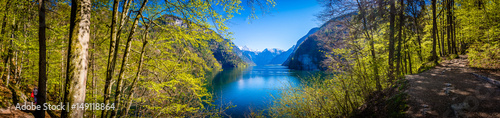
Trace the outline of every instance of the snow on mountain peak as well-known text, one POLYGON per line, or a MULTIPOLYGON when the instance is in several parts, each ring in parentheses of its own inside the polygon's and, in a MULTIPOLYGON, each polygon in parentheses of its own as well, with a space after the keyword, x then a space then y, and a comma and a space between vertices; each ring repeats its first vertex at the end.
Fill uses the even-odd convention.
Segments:
POLYGON ((252 51, 252 49, 248 48, 246 45, 242 47, 240 46, 237 47, 241 50, 248 51, 252 51))

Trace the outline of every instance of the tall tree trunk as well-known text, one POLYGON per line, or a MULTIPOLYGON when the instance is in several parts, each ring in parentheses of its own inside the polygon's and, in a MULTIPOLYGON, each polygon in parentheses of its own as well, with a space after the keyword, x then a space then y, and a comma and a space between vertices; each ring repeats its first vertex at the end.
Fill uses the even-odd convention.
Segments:
POLYGON ((394 39, 395 31, 395 14, 396 10, 395 5, 395 0, 390 0, 390 26, 389 43, 389 57, 388 61, 389 69, 388 77, 389 75, 389 80, 392 81, 394 80, 394 76, 393 72, 394 68, 393 66, 394 52, 394 45, 395 37, 394 39))
POLYGON ((144 53, 148 42, 147 39, 148 31, 148 27, 146 24, 145 33, 143 37, 143 46, 141 50, 140 59, 138 63, 138 69, 136 73, 133 81, 131 85, 130 86, 130 90, 126 99, 127 101, 124 106, 126 106, 122 109, 121 116, 125 116, 128 112, 132 103, 132 99, 134 95, 135 89, 136 84, 139 79, 140 79, 140 75, 142 70, 142 65, 144 58, 144 53))
POLYGON ((443 25, 441 28, 441 36, 440 34, 441 38, 441 43, 442 47, 441 49, 442 53, 441 55, 442 57, 448 54, 447 50, 446 50, 445 35, 445 17, 444 13, 443 13, 441 21, 441 25, 443 25))
POLYGON ((9 85, 10 79, 10 71, 11 73, 10 68, 10 59, 9 58, 11 57, 7 56, 7 61, 6 62, 7 70, 6 68, 7 73, 6 82, 6 87, 10 86, 9 85))
POLYGON ((431 60, 437 65, 438 63, 436 49, 436 34, 437 28, 436 17, 437 19, 436 14, 436 0, 432 0, 432 6, 433 22, 433 28, 432 32, 433 44, 432 42, 433 47, 431 52, 432 56, 431 60))
MULTIPOLYGON (((94 32, 92 40, 95 40, 91 43, 92 45, 92 47, 91 47, 93 51, 91 53, 91 63, 90 67, 92 68, 91 71, 92 78, 91 85, 92 83, 91 87, 93 102, 96 103, 97 103, 97 100, 95 96, 97 94, 95 82, 96 75, 95 72, 96 64, 95 59, 95 55, 94 55, 97 50, 95 46, 95 43, 96 37, 99 27, 96 27, 96 23, 93 24, 94 30, 94 32)), ((94 108, 93 110, 92 108, 92 113, 91 117, 94 118, 96 117, 94 108)), ((92 107, 94 107, 93 104, 92 107)))
POLYGON ((404 59, 403 58, 404 65, 404 69, 403 73, 405 73, 402 75, 406 75, 408 73, 407 69, 408 71, 407 64, 408 64, 407 59, 408 59, 406 55, 407 54, 409 49, 408 50, 407 40, 407 36, 405 31, 403 29, 403 43, 404 41, 403 45, 403 49, 405 49, 401 52, 403 52, 402 56, 404 59))
POLYGON ((452 46, 454 54, 458 54, 457 48, 456 43, 457 45, 456 39, 457 41, 456 36, 456 28, 455 30, 456 26, 454 17, 454 7, 455 3, 454 0, 451 0, 451 6, 450 8, 452 12, 451 11, 450 17, 452 28, 451 26, 452 38, 452 46))
POLYGON ((409 74, 413 74, 412 69, 412 64, 411 57, 410 53, 407 53, 409 66, 408 72, 409 70, 409 74))
POLYGON ((444 49, 442 44, 443 42, 442 43, 442 38, 439 37, 442 35, 439 35, 439 29, 437 32, 437 36, 438 40, 437 38, 437 44, 440 51, 439 53, 441 57, 442 56, 444 55, 443 52, 444 52, 443 49, 444 49))
MULTIPOLYGON (((60 82, 61 84, 60 85, 61 89, 59 94, 61 95, 59 96, 64 96, 64 91, 65 85, 61 83, 65 83, 64 81, 66 80, 62 78, 66 78, 66 71, 64 67, 65 66, 64 64, 65 58, 64 58, 66 54, 62 54, 61 57, 61 66, 60 70, 61 68, 60 82)), ((64 97, 58 97, 60 98, 59 101, 64 101, 64 97)), ((65 53, 64 49, 61 49, 61 53, 65 53)), ((63 39, 62 44, 65 44, 65 42, 63 39)))
MULTIPOLYGON (((71 105, 77 105, 84 104, 85 100, 87 72, 88 56, 88 46, 90 38, 90 28, 91 6, 91 0, 71 0, 71 11, 69 33, 69 38, 67 55, 66 82, 64 98, 64 103, 71 105)), ((61 118, 76 117, 83 117, 85 110, 80 108, 71 109, 71 107, 61 112, 61 118)))
POLYGON ((123 28, 123 27, 129 18, 128 16, 129 16, 128 14, 130 10, 129 11, 129 7, 132 2, 131 1, 133 0, 125 0, 125 1, 122 8, 123 8, 123 11, 120 17, 120 21, 118 27, 118 29, 116 31, 117 34, 116 39, 115 50, 118 50, 121 37, 121 35, 120 35, 123 28))
POLYGON ((403 31, 404 17, 403 13, 404 11, 404 0, 400 0, 400 6, 401 8, 399 14, 399 28, 398 41, 396 55, 396 62, 399 62, 396 65, 396 77, 400 78, 399 77, 401 73, 401 66, 400 62, 402 61, 401 50, 402 41, 403 35, 402 36, 403 31))
POLYGON ((446 0, 446 13, 447 11, 446 17, 446 21, 448 21, 446 27, 446 37, 448 41, 448 53, 451 54, 453 53, 453 48, 451 42, 452 44, 451 39, 451 11, 449 10, 451 10, 450 6, 451 8, 451 4, 450 0, 446 0))
POLYGON ((114 102, 116 106, 114 110, 112 111, 111 116, 113 118, 118 114, 118 110, 120 107, 121 96, 124 73, 130 50, 131 46, 131 42, 132 40, 138 24, 139 19, 144 8, 148 0, 144 0, 140 9, 137 13, 138 13, 132 25, 131 32, 130 32, 126 43, 126 47, 124 52, 120 70, 119 72, 119 76, 118 76, 116 89, 115 94, 115 102, 114 102))
MULTIPOLYGON (((37 105, 43 106, 43 105, 46 101, 46 84, 47 80, 46 69, 47 60, 46 62, 46 39, 45 32, 46 34, 45 14, 45 8, 44 3, 45 5, 45 0, 39 0, 39 30, 38 34, 39 40, 39 71, 38 88, 37 101, 37 105)), ((44 118, 45 116, 45 110, 41 109, 43 110, 36 110, 34 116, 41 117, 39 118, 44 118)))
MULTIPOLYGON (((116 38, 117 34, 115 30, 116 30, 116 22, 118 15, 118 9, 119 1, 121 0, 114 0, 113 5, 113 10, 111 24, 110 29, 111 27, 110 38, 110 46, 109 50, 107 68, 106 73, 106 77, 104 91, 104 103, 105 105, 109 104, 110 95, 111 89, 111 82, 114 71, 114 70, 116 63, 117 52, 116 48, 116 38)), ((107 109, 103 109, 105 110, 102 110, 101 118, 105 118, 107 115, 107 109)))
POLYGON ((416 32, 417 37, 418 49, 417 53, 418 53, 419 59, 420 61, 424 60, 422 58, 422 49, 421 42, 420 31, 419 33, 420 28, 418 26, 418 21, 417 19, 419 18, 414 18, 414 21, 415 25, 414 25, 416 32))
MULTIPOLYGON (((94 98, 96 97, 93 95, 97 94, 94 92, 95 84, 95 74, 94 72, 95 68, 94 64, 95 66, 94 50, 95 52, 95 43, 92 43, 92 47, 91 47, 93 51, 91 51, 90 56, 90 61, 91 59, 89 67, 91 68, 91 76, 92 74, 91 83, 91 97, 95 100, 92 102, 97 103, 94 98)), ((91 112, 91 117, 94 118, 95 116, 94 109, 91 110, 92 114, 91 112)), ((94 35, 92 39, 96 40, 95 39, 95 32, 94 35)), ((91 106, 92 108, 95 106, 91 106)))

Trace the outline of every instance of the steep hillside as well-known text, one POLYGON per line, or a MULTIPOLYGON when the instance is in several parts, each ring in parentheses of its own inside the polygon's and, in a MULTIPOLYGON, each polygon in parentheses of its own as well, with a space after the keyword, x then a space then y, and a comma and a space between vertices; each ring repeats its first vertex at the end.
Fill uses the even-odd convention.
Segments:
POLYGON ((248 58, 247 60, 240 58, 239 54, 237 53, 241 53, 238 48, 234 49, 234 45, 230 40, 226 40, 219 42, 218 42, 214 40, 211 43, 211 50, 214 57, 222 67, 223 68, 231 68, 238 67, 246 65, 248 58))
MULTIPOLYGON (((239 51, 232 48, 232 46, 234 46, 233 42, 230 40, 224 39, 219 35, 214 32, 213 32, 215 36, 219 38, 220 39, 204 40, 199 40, 204 42, 188 42, 189 44, 190 49, 194 49, 193 51, 197 53, 201 58, 207 62, 207 65, 213 67, 218 68, 218 66, 222 67, 223 68, 232 68, 236 67, 245 66, 246 65, 245 60, 244 60, 238 55, 239 51), (208 47, 203 47, 203 43, 209 44, 208 47), (208 48, 209 50, 205 49, 208 48)), ((160 23, 168 25, 173 25, 177 26, 186 27, 185 21, 180 18, 173 16, 169 15, 165 15, 164 19, 160 20, 160 23)))
POLYGON ((320 29, 321 28, 312 28, 307 34, 302 37, 297 41, 296 45, 295 45, 290 49, 292 49, 291 54, 289 54, 287 58, 282 64, 284 66, 288 66, 288 65, 291 60, 291 57, 293 57, 289 55, 294 55, 295 53, 295 52, 300 45, 306 38, 320 29))
POLYGON ((251 66, 255 66, 255 64, 248 55, 244 55, 243 50, 242 50, 233 43, 231 43, 233 52, 240 58, 248 65, 251 66))
POLYGON ((291 69, 302 70, 326 70, 329 66, 327 62, 331 61, 330 55, 333 54, 332 48, 342 47, 342 38, 347 35, 347 29, 341 24, 338 21, 350 19, 353 14, 346 15, 334 18, 321 26, 316 32, 314 28, 308 33, 315 32, 308 36, 301 42, 302 38, 298 41, 297 45, 298 45, 296 49, 282 65, 287 66, 291 69))

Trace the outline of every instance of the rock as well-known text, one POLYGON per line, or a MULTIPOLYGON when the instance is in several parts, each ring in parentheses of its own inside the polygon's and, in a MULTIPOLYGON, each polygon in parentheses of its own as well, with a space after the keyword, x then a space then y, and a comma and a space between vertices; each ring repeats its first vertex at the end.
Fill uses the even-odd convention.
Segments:
POLYGON ((451 105, 451 107, 454 112, 456 117, 463 115, 464 115, 464 111, 462 111, 470 108, 470 107, 468 103, 466 102, 462 102, 464 103, 460 103, 451 105))

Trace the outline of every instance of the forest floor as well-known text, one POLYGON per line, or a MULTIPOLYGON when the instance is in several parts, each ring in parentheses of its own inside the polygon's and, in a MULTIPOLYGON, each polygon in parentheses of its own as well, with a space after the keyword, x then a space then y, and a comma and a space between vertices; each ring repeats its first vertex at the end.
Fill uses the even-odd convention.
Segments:
MULTIPOLYGON (((31 113, 27 113, 20 110, 17 110, 15 107, 11 106, 13 107, 5 108, 0 108, 0 117, 3 118, 34 118, 34 117, 31 113)), ((48 118, 50 118, 49 116, 48 118)), ((47 117, 47 114, 46 115, 47 117)))
POLYGON ((407 75, 408 87, 405 91, 408 95, 408 109, 405 113, 410 117, 496 117, 500 117, 500 86, 488 82, 483 79, 485 77, 498 81, 500 77, 500 71, 496 70, 488 70, 468 67, 467 55, 460 55, 458 59, 446 60, 442 62, 437 66, 431 69, 421 73, 412 75, 407 75))

